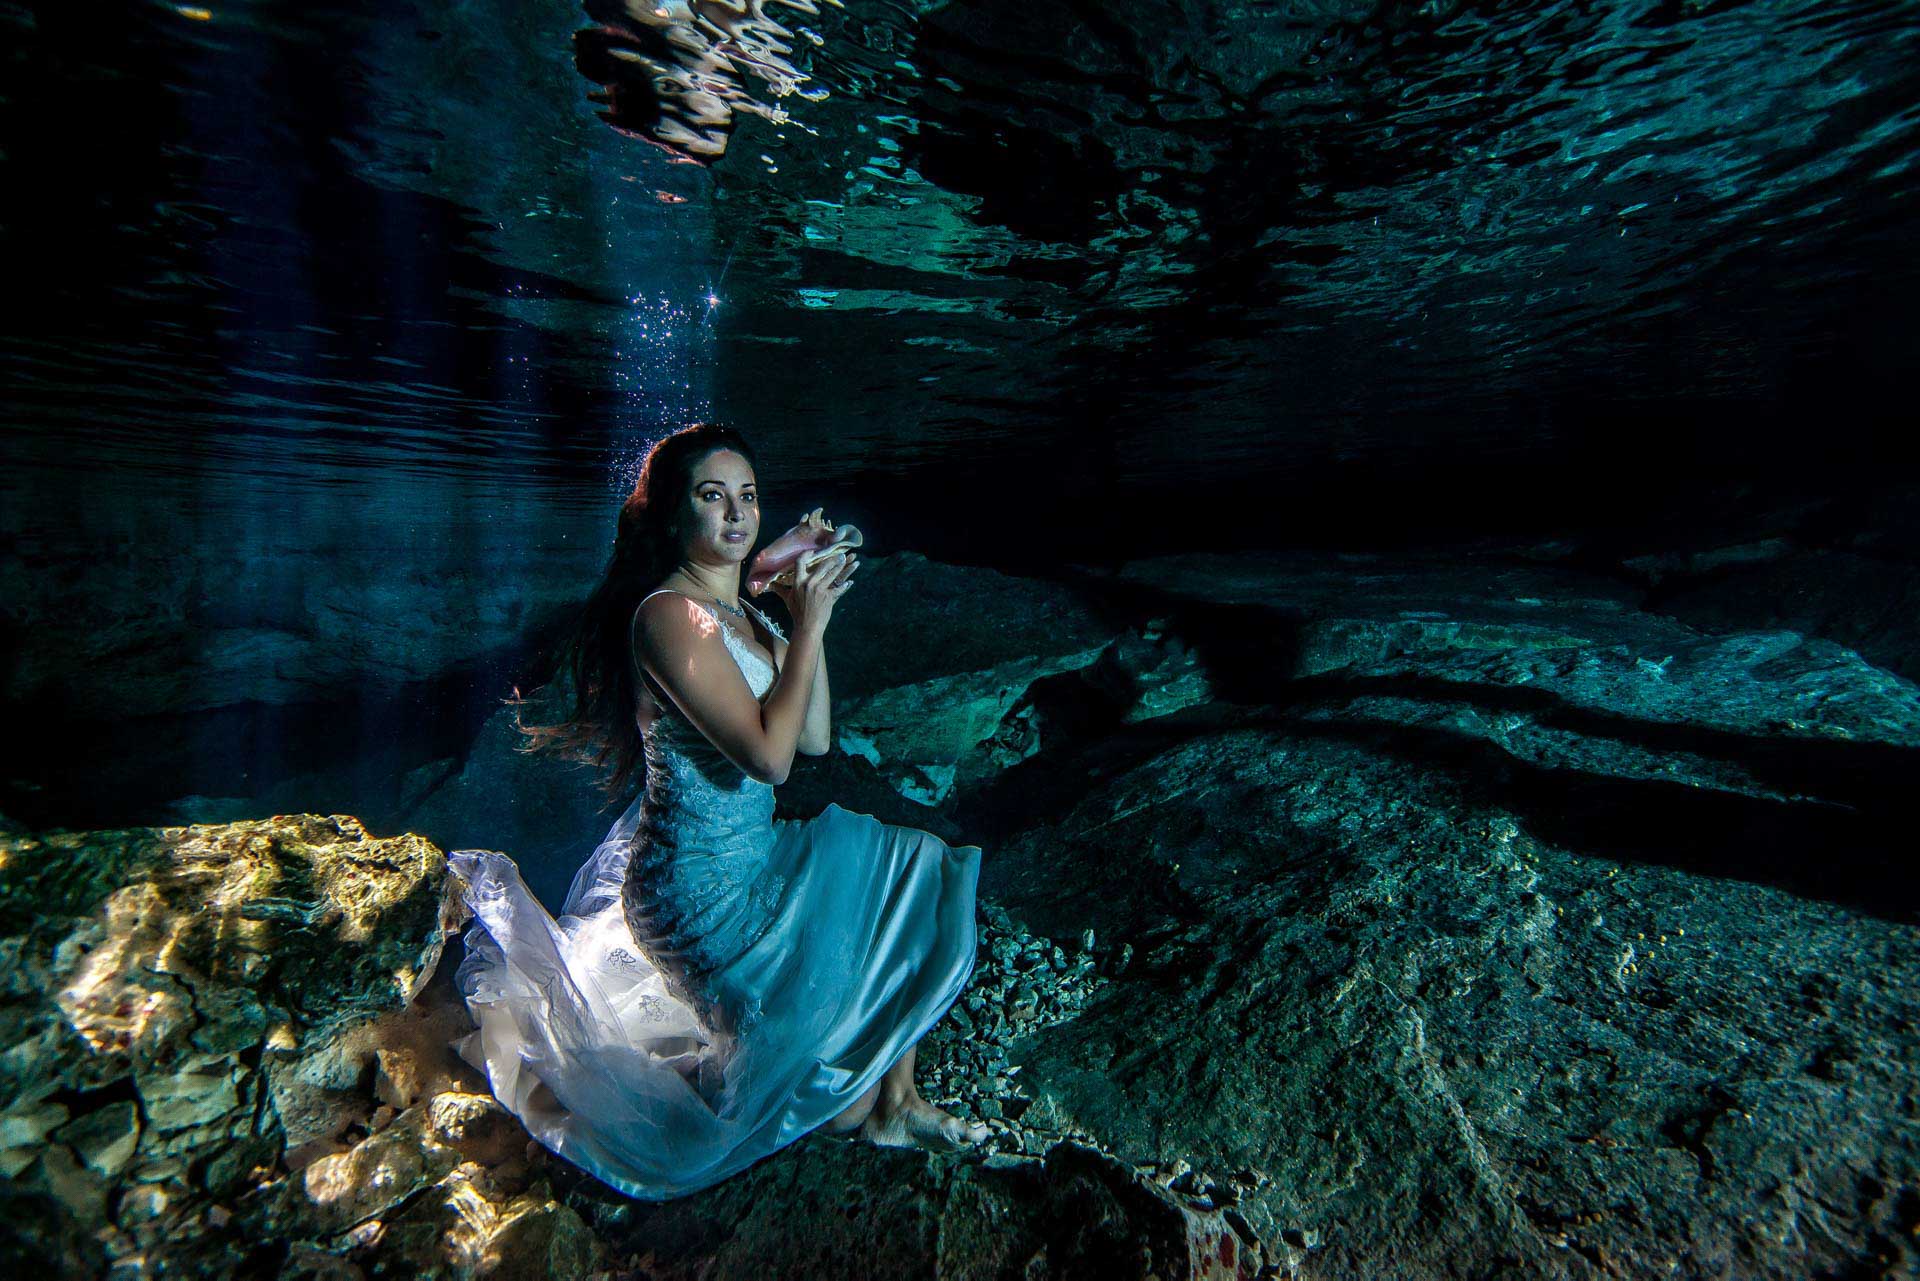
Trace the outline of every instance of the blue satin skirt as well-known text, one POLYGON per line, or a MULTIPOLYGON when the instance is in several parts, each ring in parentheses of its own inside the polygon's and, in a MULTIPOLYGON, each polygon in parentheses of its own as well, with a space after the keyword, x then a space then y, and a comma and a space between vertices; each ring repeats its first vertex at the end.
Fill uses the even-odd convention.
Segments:
MULTIPOLYGON (((754 841, 750 868, 723 866, 728 856, 676 851, 674 863, 723 868, 719 884, 738 885, 738 898, 724 911, 704 903, 697 975, 630 928, 622 903, 640 825, 637 800, 579 872, 560 916, 552 917, 527 889, 511 859, 486 850, 456 850, 449 859, 474 917, 457 981, 478 1026, 460 1049, 541 1144, 630 1196, 661 1201, 710 1187, 845 1111, 939 1020, 970 979, 977 951, 975 907, 981 848, 948 845, 931 834, 830 805, 812 820, 772 820, 770 841, 754 841)), ((663 862, 642 840, 641 861, 663 862)))

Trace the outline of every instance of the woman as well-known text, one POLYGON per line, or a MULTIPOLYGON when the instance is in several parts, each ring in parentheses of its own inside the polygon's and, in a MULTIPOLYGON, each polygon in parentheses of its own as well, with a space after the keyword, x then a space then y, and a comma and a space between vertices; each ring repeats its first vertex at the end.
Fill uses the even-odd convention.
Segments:
POLYGON ((752 450, 730 429, 697 425, 656 444, 622 510, 611 562, 567 648, 574 693, 571 716, 560 725, 529 728, 535 746, 558 747, 612 766, 608 789, 618 797, 644 758, 647 783, 578 874, 557 920, 528 893, 510 859, 490 851, 459 850, 450 857, 476 919, 457 978, 479 1028, 462 1049, 540 1142, 633 1197, 661 1200, 709 1187, 815 1128, 895 1145, 954 1146, 986 1135, 921 1099, 913 1083, 916 1041, 942 1016, 971 975, 976 949, 974 906, 981 851, 830 805, 810 821, 773 820, 773 793, 796 753, 823 754, 830 744, 824 635, 836 603, 849 592, 858 558, 842 552, 777 587, 793 618, 792 641, 740 596, 741 574, 761 524, 752 450))

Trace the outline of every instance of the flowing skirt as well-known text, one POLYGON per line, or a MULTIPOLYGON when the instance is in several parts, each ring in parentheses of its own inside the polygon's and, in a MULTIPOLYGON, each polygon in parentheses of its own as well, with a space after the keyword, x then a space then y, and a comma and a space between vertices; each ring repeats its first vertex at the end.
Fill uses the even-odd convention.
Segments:
POLYGON ((632 1197, 660 1201, 710 1187, 845 1111, 940 1019, 972 974, 977 948, 975 902, 982 850, 831 805, 811 820, 773 820, 763 866, 745 889, 727 935, 749 941, 735 951, 719 938, 700 951, 718 964, 701 977, 723 1018, 685 998, 689 976, 636 941, 621 904, 642 803, 636 799, 578 874, 557 919, 528 891, 511 859, 488 850, 457 850, 449 858, 475 918, 456 980, 479 1027, 460 1049, 486 1075, 497 1098, 548 1148, 632 1197))

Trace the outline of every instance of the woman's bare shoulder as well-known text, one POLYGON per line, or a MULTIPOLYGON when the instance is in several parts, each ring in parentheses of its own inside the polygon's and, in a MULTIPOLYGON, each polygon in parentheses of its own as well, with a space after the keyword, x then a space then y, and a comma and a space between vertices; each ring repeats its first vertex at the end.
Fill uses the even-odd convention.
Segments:
POLYGON ((761 782, 778 783, 765 759, 767 748, 760 706, 736 661, 726 651, 719 621, 692 598, 664 591, 642 602, 637 612, 635 648, 643 668, 679 710, 707 740, 739 768, 761 782))
POLYGON ((657 645, 664 644, 678 646, 717 636, 717 625, 713 615, 690 597, 674 589, 661 589, 642 600, 635 613, 635 629, 639 638, 657 645))

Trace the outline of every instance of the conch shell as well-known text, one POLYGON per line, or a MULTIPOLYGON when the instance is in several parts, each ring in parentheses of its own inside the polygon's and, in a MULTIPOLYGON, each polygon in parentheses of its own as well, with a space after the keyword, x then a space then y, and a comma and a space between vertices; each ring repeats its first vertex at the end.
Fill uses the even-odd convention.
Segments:
POLYGON ((777 580, 791 581, 791 577, 797 569, 863 545, 863 536, 857 527, 845 524, 837 529, 822 517, 822 509, 816 508, 796 525, 757 554, 748 569, 744 586, 749 595, 758 596, 777 580))

